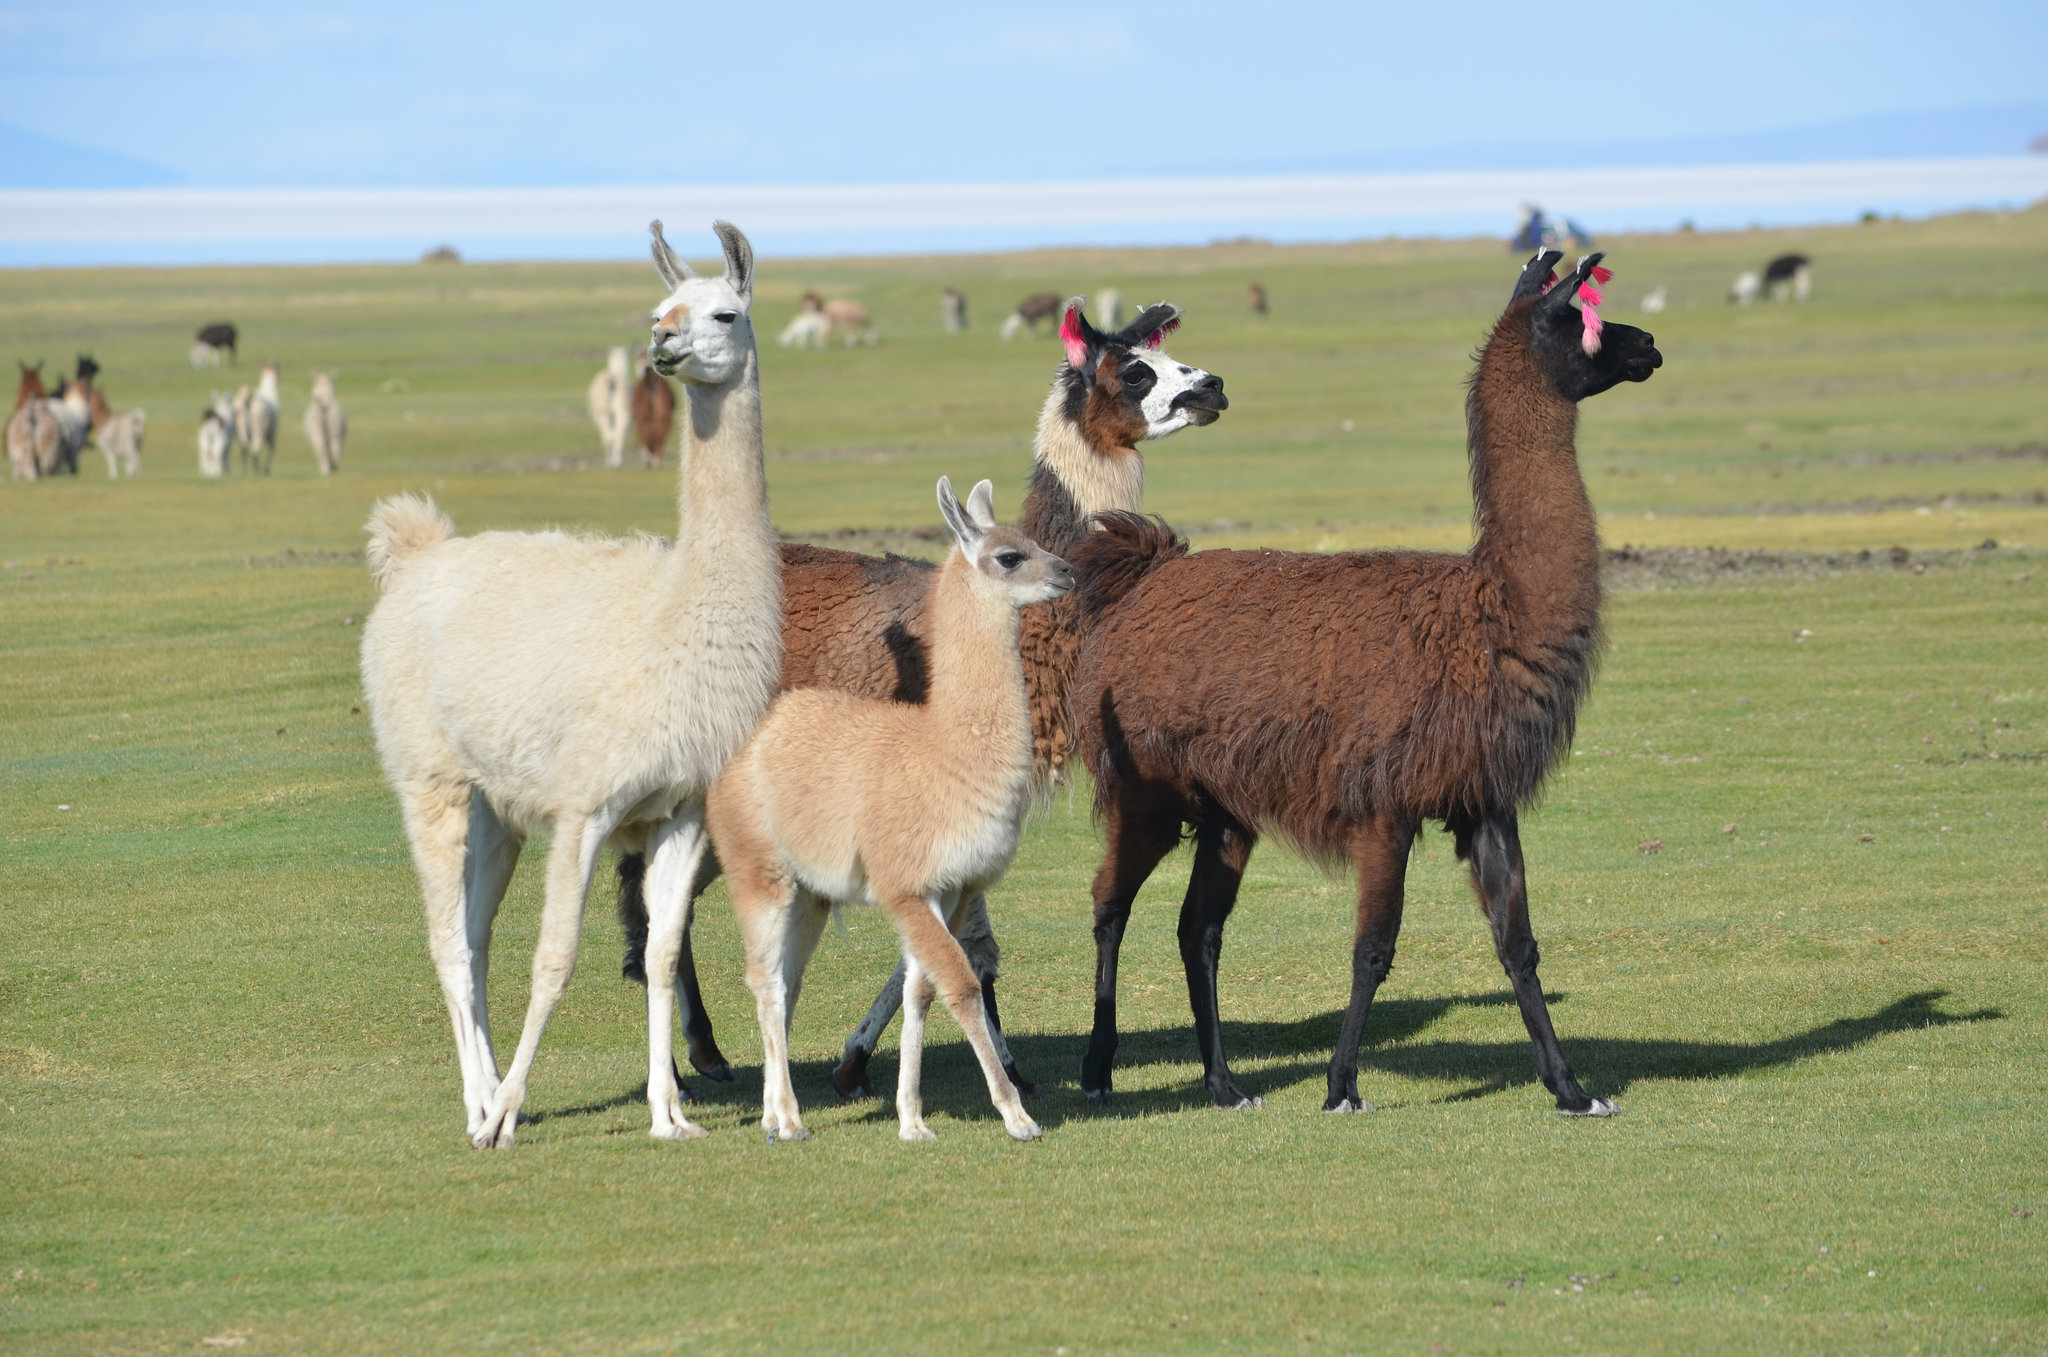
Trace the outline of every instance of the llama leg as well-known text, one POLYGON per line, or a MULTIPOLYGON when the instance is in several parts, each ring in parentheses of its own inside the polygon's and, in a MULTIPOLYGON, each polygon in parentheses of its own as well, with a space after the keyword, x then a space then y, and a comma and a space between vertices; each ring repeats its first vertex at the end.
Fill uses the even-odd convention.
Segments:
POLYGON ((929 1141, 936 1138, 923 1119, 921 1092, 921 1058, 927 1015, 936 989, 906 944, 902 964, 897 973, 902 976, 903 1022, 899 1059, 899 1078, 896 1104, 899 1117, 899 1139, 906 1142, 929 1141))
POLYGON ((842 1061, 832 1074, 834 1087, 841 1097, 849 1099, 879 1096, 868 1075, 868 1066, 884 1032, 902 1005, 906 980, 906 963, 899 962, 865 1016, 844 1044, 842 1061))
MULTIPOLYGON (((690 925, 686 923, 677 959, 675 990, 692 1065, 709 1079, 728 1083, 733 1077, 730 1064, 717 1046, 710 1019, 703 1003, 694 962, 690 925)), ((644 893, 645 855, 639 852, 624 852, 618 862, 619 892, 617 907, 625 948, 621 976, 644 985, 646 981, 645 958, 648 918, 644 893)), ((689 894, 692 904, 720 873, 714 852, 704 852, 689 894)))
POLYGON ((1403 909, 1407 855, 1417 827, 1414 821, 1380 819, 1365 825, 1353 840, 1352 850, 1358 878, 1351 997, 1329 1069, 1325 1112, 1364 1112, 1372 1109, 1360 1096, 1357 1085, 1358 1052, 1369 1010, 1377 989, 1391 970, 1403 909))
POLYGON ((499 1082, 491 1037, 487 998, 487 981, 492 931, 496 917, 525 841, 503 823, 479 789, 471 789, 467 852, 465 865, 463 925, 470 958, 470 993, 480 1039, 482 1084, 470 1128, 473 1135, 499 1082))
POLYGON ((995 989, 1000 959, 1000 950, 989 923, 984 892, 978 890, 963 902, 953 922, 953 932, 960 942, 980 985, 991 1038, 1006 1074, 1024 1098, 1036 1096, 1040 1089, 1019 1072, 1003 1034, 995 989))
POLYGON ((1223 928, 1235 904, 1241 878, 1256 839, 1251 832, 1233 822, 1218 824, 1209 821, 1197 830, 1195 859, 1177 931, 1198 1043, 1205 1069, 1205 1083, 1215 1106, 1235 1110, 1263 1107, 1263 1099, 1249 1098, 1239 1090, 1227 1066, 1220 1026, 1217 986, 1223 928))
POLYGON ((646 958, 648 979, 646 995, 649 1037, 648 1098, 651 1114, 651 1136, 661 1139, 697 1138, 707 1133, 687 1119, 682 1110, 682 1092, 673 1061, 673 1031, 677 961, 693 904, 690 892, 707 840, 701 803, 688 807, 656 829, 649 845, 644 881, 647 912, 646 958))
POLYGON ((1093 882, 1094 932, 1098 955, 1093 1024, 1082 1068, 1082 1091, 1091 1102, 1104 1107, 1113 1101, 1112 1072, 1118 1041, 1116 1007, 1117 968, 1121 942, 1135 895, 1161 860, 1178 844, 1182 816, 1178 808, 1153 803, 1139 796, 1119 794, 1111 801, 1105 824, 1106 853, 1093 882))
POLYGON ((994 1104, 1012 1138, 1025 1141, 1040 1138, 1042 1130, 1026 1111, 1016 1090, 1000 1064, 988 1032, 978 984, 965 955, 948 926, 947 916, 956 905, 935 895, 925 899, 914 897, 890 901, 890 908, 906 946, 961 1027, 980 1064, 994 1104))
POLYGON ((473 931, 467 927, 465 888, 470 793, 467 788, 450 789, 403 783, 399 789, 403 815, 424 897, 430 952, 443 993, 456 1042, 469 1130, 472 1136, 481 1125, 498 1081, 485 1012, 479 1002, 487 954, 478 959, 472 948, 473 931))
POLYGON ((477 1148, 508 1148, 513 1145, 518 1114, 541 1035, 574 970, 585 902, 599 853, 614 827, 614 813, 602 812, 595 818, 565 816, 557 819, 547 867, 546 894, 533 964, 531 995, 522 1034, 510 1066, 472 1140, 477 1148))
POLYGON ((795 883, 772 869, 746 868, 728 875, 747 950, 747 981, 755 997, 763 1051, 763 1114, 761 1126, 769 1142, 807 1139, 810 1133, 802 1127, 789 1068, 788 1045, 789 1022, 788 957, 796 930, 792 914, 805 903, 795 883))
POLYGON ((1559 1047, 1538 978, 1539 951, 1529 923, 1525 876, 1516 818, 1512 814, 1450 826, 1458 841, 1459 856, 1468 858, 1475 889, 1494 936, 1497 954, 1511 983, 1534 1047, 1541 1081, 1556 1097, 1558 1110, 1566 1115, 1608 1116, 1615 1110, 1611 1100, 1591 1097, 1583 1091, 1559 1047))

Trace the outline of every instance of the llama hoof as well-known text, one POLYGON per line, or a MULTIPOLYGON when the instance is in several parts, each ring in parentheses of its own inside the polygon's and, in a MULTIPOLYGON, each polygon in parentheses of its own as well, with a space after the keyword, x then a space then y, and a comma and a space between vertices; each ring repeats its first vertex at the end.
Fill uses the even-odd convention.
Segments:
POLYGON ((671 1064, 673 1080, 676 1088, 679 1100, 686 1103, 696 1100, 692 1090, 684 1081, 679 1068, 672 1059, 671 1064))
POLYGON ((1113 1089, 1105 1087, 1101 1089, 1083 1089, 1084 1095, 1090 1104, 1098 1108, 1108 1108, 1113 1104, 1114 1098, 1113 1089))
POLYGON ((708 1130, 700 1125, 680 1119, 666 1126, 658 1124, 650 1128, 650 1137, 658 1140, 677 1141, 704 1138, 708 1136, 708 1130))
POLYGON ((779 1129, 771 1127, 766 1130, 766 1142, 771 1145, 781 1142, 793 1142, 811 1139, 811 1132, 807 1129, 800 1127, 793 1129, 779 1129))
POLYGON ((920 1121, 913 1124, 904 1124, 899 1129, 899 1140, 909 1143, 928 1142, 937 1140, 936 1134, 920 1121))
POLYGON ((1558 1108, 1559 1116, 1604 1118, 1614 1115, 1616 1108, 1614 1102, 1610 1099, 1594 1097, 1590 1099, 1586 1107, 1579 1109, 1558 1108))
POLYGON ((874 1098, 879 1096, 867 1073, 867 1061, 865 1056, 848 1055, 833 1071, 831 1081, 835 1091, 842 1100, 850 1101, 859 1099, 874 1098))
POLYGON ((700 1063, 692 1056, 693 1066, 701 1075, 715 1082, 732 1082, 735 1076, 729 1063, 721 1058, 700 1063))
POLYGON ((1242 1111, 1263 1109, 1265 1105, 1263 1098, 1246 1096, 1234 1091, 1214 1098, 1215 1106, 1223 1110, 1242 1111))
POLYGON ((1341 1098, 1325 1106, 1324 1111, 1331 1114, 1358 1114, 1369 1113, 1374 1110, 1372 1105, 1359 1098, 1341 1098))
POLYGON ((1022 1142, 1036 1141, 1043 1138, 1043 1129, 1033 1120, 1025 1116, 1019 1124, 1013 1125, 1006 1123, 1006 1131, 1012 1139, 1022 1142))

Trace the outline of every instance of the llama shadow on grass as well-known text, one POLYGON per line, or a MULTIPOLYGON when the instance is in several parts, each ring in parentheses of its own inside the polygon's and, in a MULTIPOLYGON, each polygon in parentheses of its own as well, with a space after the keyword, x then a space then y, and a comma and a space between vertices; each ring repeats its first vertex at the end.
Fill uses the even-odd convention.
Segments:
MULTIPOLYGON (((1640 1081, 1719 1078, 1766 1070, 1857 1047, 1892 1032, 2005 1019, 1996 1007, 1952 1014, 1936 1007, 1949 991, 1937 989, 1908 994, 1867 1015, 1844 1017, 1798 1033, 1758 1043, 1589 1037, 1562 1040, 1563 1049, 1592 1092, 1618 1097, 1640 1081)), ((1511 992, 1376 1001, 1360 1059, 1362 1082, 1386 1073, 1466 1085, 1428 1101, 1461 1103, 1540 1084, 1511 992), (1497 1041, 1412 1041, 1452 1010, 1460 1007, 1499 1008, 1505 1036, 1497 1041)), ((1043 1092, 1026 1106, 1047 1129, 1068 1121, 1210 1110, 1199 1075, 1164 1089, 1120 1087, 1110 1108, 1097 1110, 1082 1098, 1075 1080, 1088 1037, 1010 1032, 1005 1034, 1022 1070, 1040 1081, 1043 1092)), ((1342 1017, 1342 1009, 1291 1022, 1225 1022, 1224 1035, 1240 1088, 1254 1097, 1309 1083, 1321 1090, 1342 1017)), ((945 1019, 936 1013, 927 1034, 922 1091, 926 1110, 963 1122, 998 1122, 972 1051, 957 1034, 945 1040, 945 1019)), ((1126 1073, 1153 1064, 1196 1064, 1199 1059, 1190 1025, 1123 1031, 1118 1066, 1126 1073)), ((762 1077, 758 1065, 740 1068, 733 1083, 690 1078, 694 1106, 734 1105, 758 1113, 762 1077)), ((792 1077, 801 1106, 817 1108, 839 1104, 830 1078, 836 1061, 793 1061, 792 1077)), ((878 1051, 870 1076, 883 1097, 866 1102, 864 1120, 894 1122, 895 1050, 878 1051)), ((530 1121, 597 1115, 645 1102, 645 1085, 602 1102, 533 1112, 530 1121)), ((1554 992, 1547 996, 1554 1008, 1569 996, 1554 992)))
MULTIPOLYGON (((1937 989, 1908 994, 1867 1014, 1843 1017, 1787 1036, 1757 1043, 1588 1037, 1562 1040, 1563 1049, 1592 1092, 1617 1097, 1642 1081, 1719 1078, 1763 1071, 1858 1047, 1892 1032, 2005 1019, 2000 1008, 1951 1013, 1937 1006, 1949 991, 1937 989)), ((1541 1085, 1512 994, 1500 993, 1375 1002, 1360 1060, 1362 1082, 1387 1074, 1464 1084, 1427 1101, 1462 1102, 1541 1085), (1459 1006, 1501 1009, 1502 1039, 1494 1041, 1412 1039, 1459 1006)), ((1007 1036, 1021 1068, 1041 1081, 1044 1093, 1027 1103, 1034 1117, 1049 1128, 1070 1120, 1210 1110, 1211 1104, 1198 1075, 1168 1088, 1119 1088, 1112 1106, 1099 1110, 1081 1098, 1076 1079, 1087 1036, 1041 1036, 1013 1032, 1007 1036)), ((1293 1022, 1224 1022, 1224 1034, 1239 1086, 1250 1096, 1266 1096, 1305 1083, 1321 1092, 1343 1013, 1341 1009, 1293 1022)), ((969 1121, 995 1119, 978 1069, 964 1041, 937 1042, 928 1031, 923 1088, 926 1110, 969 1121)), ((1118 1067, 1126 1073, 1149 1064, 1193 1065, 1199 1060, 1190 1025, 1123 1032, 1118 1067)), ((796 1068, 799 1098, 811 1104, 831 1100, 830 1062, 813 1062, 796 1068)), ((871 1105, 877 1119, 893 1119, 894 1061, 879 1052, 872 1074, 885 1099, 871 1105)), ((1550 994, 1553 1007, 1569 996, 1550 994)))

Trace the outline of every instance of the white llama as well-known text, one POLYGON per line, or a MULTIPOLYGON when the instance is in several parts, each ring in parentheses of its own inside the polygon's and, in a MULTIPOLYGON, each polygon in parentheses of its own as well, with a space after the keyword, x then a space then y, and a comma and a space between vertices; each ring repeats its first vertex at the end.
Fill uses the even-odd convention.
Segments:
POLYGON ((1759 273, 1753 270, 1741 273, 1732 283, 1727 300, 1743 306, 1749 306, 1757 300, 1762 288, 1762 279, 1759 273))
POLYGON ((1121 292, 1113 287, 1100 290, 1095 299, 1096 323, 1102 331, 1114 331, 1122 328, 1124 320, 1121 292))
POLYGON ((606 468, 622 468, 625 446, 631 423, 632 382, 629 351, 622 345, 609 349, 606 369, 597 374, 590 383, 587 396, 589 413, 598 430, 606 468))
POLYGON ((1647 314, 1661 314, 1667 309, 1669 297, 1667 287, 1660 285, 1644 296, 1641 302, 1641 310, 1647 314))
POLYGON ((146 428, 146 412, 138 408, 118 414, 111 414, 94 429, 94 436, 105 457, 110 478, 119 478, 123 473, 131 478, 139 475, 141 454, 146 428))
POLYGON ((315 372, 311 399, 304 417, 304 432, 313 449, 320 474, 324 476, 332 474, 338 469, 347 433, 346 414, 336 397, 333 372, 315 372))
POLYGON ((210 407, 203 412, 198 431, 198 451, 199 473, 203 478, 216 479, 227 475, 235 438, 235 414, 232 402, 224 392, 216 391, 212 393, 210 407))
POLYGON ((964 508, 942 477, 937 497, 956 544, 932 585, 931 685, 926 705, 879 700, 832 689, 798 688, 784 693, 709 791, 707 817, 744 934, 764 1053, 763 1128, 770 1140, 805 1138, 789 1072, 788 1031, 804 972, 833 906, 862 898, 888 909, 902 939, 906 994, 897 1103, 901 1140, 931 1140, 922 1112, 920 1080, 924 1022, 935 986, 968 1038, 1010 1136, 1025 1141, 1041 1135, 1007 1075, 991 1037, 975 972, 954 935, 967 912, 962 903, 998 881, 1011 861, 1034 792, 1033 735, 1019 644, 1020 608, 1060 596, 1073 586, 1072 568, 1019 532, 995 524, 990 481, 978 483, 964 508))
POLYGON ((278 365, 274 362, 264 365, 256 388, 244 386, 237 391, 234 402, 234 428, 242 449, 244 470, 259 474, 269 474, 274 456, 280 406, 278 365))
POLYGON ((372 510, 366 561, 384 594, 364 626, 362 670, 381 761, 400 802, 425 898, 431 950, 456 1036, 472 1144, 511 1147, 538 1041, 574 967, 586 897, 599 854, 608 841, 647 855, 649 1099, 654 1137, 672 1139, 704 1134, 684 1117, 671 1062, 675 975, 693 880, 705 851, 703 792, 749 733, 774 694, 781 660, 780 561, 765 490, 758 359, 749 317, 754 253, 736 227, 715 222, 727 259, 723 279, 698 279, 670 250, 654 222, 654 262, 672 293, 655 311, 652 352, 657 369, 683 379, 687 399, 677 540, 498 532, 462 539, 432 502, 397 495, 372 510), (530 1001, 518 1048, 500 1082, 484 998, 492 923, 527 834, 545 825, 553 831, 530 1001))
POLYGON ((828 342, 832 326, 821 298, 815 293, 808 293, 802 298, 798 313, 778 335, 778 346, 785 348, 822 348, 828 342))

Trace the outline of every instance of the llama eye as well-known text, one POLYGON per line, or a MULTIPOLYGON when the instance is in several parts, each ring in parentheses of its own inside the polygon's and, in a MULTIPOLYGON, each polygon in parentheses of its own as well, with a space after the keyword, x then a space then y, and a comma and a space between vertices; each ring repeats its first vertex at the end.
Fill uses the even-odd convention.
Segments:
POLYGON ((1122 373, 1122 381, 1126 390, 1141 394, 1152 387, 1156 381, 1156 375, 1149 367, 1138 365, 1122 373))
POLYGON ((1025 558, 1022 553, 1012 550, 1007 550, 997 554, 996 561, 1006 570, 1014 570, 1022 564, 1025 558))
POLYGON ((737 313, 730 311, 714 313, 713 319, 720 323, 729 325, 734 323, 737 318, 737 313))

